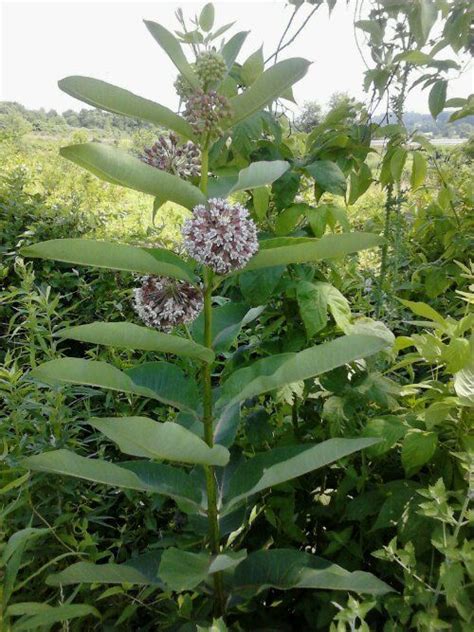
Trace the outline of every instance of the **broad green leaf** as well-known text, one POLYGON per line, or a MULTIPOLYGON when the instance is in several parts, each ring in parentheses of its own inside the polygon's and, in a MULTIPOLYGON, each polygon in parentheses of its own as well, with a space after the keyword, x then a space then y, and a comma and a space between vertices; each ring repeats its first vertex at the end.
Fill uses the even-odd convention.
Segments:
POLYGON ((199 389, 194 379, 185 375, 181 368, 175 364, 161 361, 145 363, 126 370, 125 373, 132 381, 136 385, 144 390, 152 392, 155 398, 178 409, 190 412, 195 414, 196 409, 199 405, 200 398, 199 389))
POLYGON ((249 86, 254 83, 257 78, 264 72, 263 45, 258 50, 251 54, 243 64, 240 71, 240 75, 245 85, 249 86))
POLYGON ((305 171, 313 178, 322 190, 341 196, 345 195, 346 187, 346 178, 338 165, 334 162, 327 160, 318 160, 304 167, 305 171))
POLYGON ((255 83, 241 94, 231 99, 230 103, 234 114, 226 127, 231 127, 249 117, 262 109, 284 93, 286 89, 298 81, 305 75, 310 64, 307 60, 300 58, 294 58, 279 62, 264 72, 256 79, 255 83))
POLYGON ((379 45, 382 43, 384 34, 384 27, 375 20, 357 20, 353 25, 370 34, 372 40, 374 44, 379 45))
POLYGON ((401 456, 402 463, 407 476, 410 476, 415 473, 425 464, 429 461, 434 454, 436 450, 438 440, 436 432, 427 432, 413 428, 405 437, 402 445, 401 456))
POLYGON ((156 22, 145 20, 145 24, 152 36, 166 53, 179 71, 196 90, 200 88, 199 81, 191 66, 188 62, 178 41, 171 32, 156 22))
POLYGON ((422 302, 415 302, 402 299, 398 299, 403 305, 411 310, 415 315, 423 317, 433 321, 445 328, 447 327, 447 323, 445 319, 433 308, 427 304, 422 302))
POLYGON ((370 457, 379 456, 389 451, 405 434, 407 430, 401 418, 393 416, 370 418, 363 431, 363 436, 372 437, 377 437, 381 439, 379 443, 367 449, 367 453, 370 457))
POLYGON ((200 498, 195 487, 186 473, 182 470, 166 465, 144 461, 135 461, 119 465, 98 459, 86 458, 64 449, 47 452, 24 459, 23 463, 28 469, 70 476, 123 489, 129 489, 166 495, 175 499, 193 503, 198 509, 200 502, 200 498))
POLYGON ((425 158, 421 152, 417 151, 413 153, 413 161, 411 177, 411 187, 415 189, 422 185, 426 177, 427 171, 427 163, 425 158))
POLYGON ((203 8, 199 16, 199 24, 203 31, 208 32, 213 28, 215 15, 214 7, 212 3, 207 3, 203 8))
POLYGON ((162 552, 156 550, 131 559, 125 563, 117 564, 113 563, 97 564, 86 562, 79 562, 70 566, 61 572, 48 576, 46 580, 47 585, 56 586, 84 583, 85 584, 118 584, 127 583, 135 585, 151 585, 164 587, 158 576, 158 569, 160 564, 162 552))
POLYGON ((430 91, 429 96, 429 105, 430 113, 435 120, 443 110, 446 102, 447 84, 447 80, 439 80, 434 83, 430 91))
POLYGON ((49 609, 28 618, 15 623, 12 629, 16 631, 31 630, 36 632, 40 629, 49 628, 54 624, 80 617, 92 615, 100 619, 101 616, 98 610, 92 606, 85 604, 67 604, 56 607, 50 607, 49 609))
POLYGON ((149 328, 126 322, 97 322, 86 325, 81 325, 60 330, 55 335, 60 338, 76 340, 89 343, 138 350, 153 351, 194 358, 209 363, 214 360, 214 353, 209 349, 185 338, 162 333, 149 328))
POLYGON ((373 180, 371 170, 367 164, 363 163, 360 167, 358 172, 351 171, 350 176, 350 189, 348 203, 350 205, 354 204, 368 189, 373 180))
POLYGON ((168 108, 152 101, 136 95, 129 91, 100 80, 82 76, 71 76, 60 80, 58 84, 60 89, 70 95, 88 104, 106 111, 140 119, 161 127, 172 130, 188 139, 194 140, 195 136, 191 127, 187 121, 168 108))
POLYGON ((113 184, 130 188, 191 209, 195 206, 206 202, 205 197, 198 188, 176 176, 149 165, 126 152, 111 146, 94 142, 67 146, 60 150, 61 155, 89 171, 100 178, 113 184))
POLYGON ((193 590, 200 584, 209 579, 209 575, 236 567, 240 563, 244 560, 247 554, 245 550, 237 552, 230 551, 214 556, 210 556, 206 553, 194 553, 174 548, 168 548, 162 555, 159 571, 160 577, 167 587, 173 591, 181 592, 187 590, 193 590))
POLYGON ((117 243, 80 239, 57 239, 43 242, 22 248, 20 253, 26 257, 49 259, 77 265, 84 265, 108 269, 170 277, 194 282, 196 278, 192 268, 175 254, 167 250, 157 248, 153 249, 136 247, 117 243))
POLYGON ((260 161, 252 163, 247 168, 243 169, 239 172, 238 180, 229 193, 247 189, 254 189, 266 185, 270 185, 288 170, 290 166, 288 162, 279 160, 273 161, 260 161))
POLYGON ((11 616, 32 615, 47 611, 53 607, 45 603, 31 602, 20 602, 18 603, 12 604, 8 607, 6 612, 7 616, 11 616))
MULTIPOLYGON (((249 306, 241 303, 229 302, 223 305, 213 308, 212 313, 212 348, 217 353, 221 353, 228 350, 238 335, 242 327, 253 321, 263 311, 263 307, 249 308, 249 306)), ((204 342, 204 316, 202 313, 194 322, 192 326, 192 334, 194 339, 199 343, 204 342)))
POLYGON ((387 342, 379 337, 355 334, 342 337, 304 350, 300 352, 277 355, 259 360, 247 367, 238 370, 229 377, 222 386, 221 397, 218 403, 228 405, 262 394, 292 383, 313 377, 354 361, 371 355, 387 347, 387 342))
POLYGON ((407 151, 403 148, 399 147, 394 151, 390 161, 390 167, 392 176, 395 181, 400 181, 407 156, 407 151))
POLYGON ((317 210, 305 203, 295 203, 286 208, 276 216, 275 229, 276 234, 280 236, 287 235, 295 230, 302 217, 306 216, 309 211, 317 210))
POLYGON ((383 243, 383 239, 375 234, 358 232, 340 234, 326 235, 319 239, 307 238, 302 239, 289 237, 282 240, 267 240, 260 245, 260 250, 249 262, 244 270, 249 270, 280 265, 286 265, 298 263, 308 263, 326 259, 336 258, 350 254, 369 248, 373 248, 383 243))
POLYGON ((254 211, 256 216, 259 221, 262 221, 266 216, 268 209, 269 205, 270 195, 269 189, 265 186, 261 186, 253 189, 253 201, 254 211))
POLYGON ((158 400, 168 405, 195 413, 195 407, 198 400, 197 387, 191 379, 188 380, 177 366, 169 363, 152 363, 160 366, 153 367, 156 375, 152 378, 149 374, 150 370, 146 364, 124 372, 105 362, 88 360, 80 358, 62 358, 44 363, 31 372, 30 376, 41 381, 79 384, 108 389, 158 400))
POLYGON ((221 445, 216 445, 211 448, 200 438, 177 423, 168 422, 160 423, 144 417, 119 417, 117 418, 94 418, 88 421, 91 425, 117 444, 122 452, 129 455, 188 463, 225 466, 229 459, 229 451, 221 445))
POLYGON ((470 406, 474 406, 474 361, 471 361, 468 365, 454 375, 454 388, 457 395, 463 405, 470 406))
POLYGON ((244 298, 249 304, 257 306, 269 300, 278 284, 285 270, 285 266, 273 266, 275 267, 265 268, 244 272, 239 275, 239 283, 242 294, 244 298))
POLYGON ((315 334, 322 330, 326 326, 328 319, 328 308, 326 295, 318 290, 312 282, 302 280, 298 282, 296 293, 300 314, 304 324, 308 339, 312 338, 315 334))
POLYGON ((249 33, 249 31, 245 32, 239 32, 234 35, 226 42, 221 51, 221 53, 226 63, 228 71, 230 71, 241 49, 243 44, 249 33))
POLYGON ((304 475, 377 443, 379 439, 369 438, 359 438, 357 439, 330 439, 319 444, 310 444, 276 448, 258 455, 241 464, 235 471, 231 480, 224 502, 226 512, 239 502, 263 490, 304 475))
POLYGON ((302 281, 298 283, 297 292, 297 298, 302 318, 309 338, 310 338, 326 326, 328 318, 328 308, 331 313, 336 323, 343 332, 347 333, 351 322, 351 312, 349 304, 346 298, 331 284, 323 282, 313 282, 302 281))
POLYGON ((406 52, 398 55, 394 58, 393 62, 401 61, 405 61, 412 64, 417 65, 427 65, 433 63, 433 58, 429 55, 418 50, 406 52))
POLYGON ((356 571, 350 572, 337 565, 323 559, 304 552, 291 549, 275 549, 258 551, 249 555, 236 569, 233 579, 234 590, 248 597, 252 597, 265 589, 272 588, 283 590, 298 588, 351 591, 376 595, 388 593, 393 590, 388 585, 371 574, 363 571, 356 571))

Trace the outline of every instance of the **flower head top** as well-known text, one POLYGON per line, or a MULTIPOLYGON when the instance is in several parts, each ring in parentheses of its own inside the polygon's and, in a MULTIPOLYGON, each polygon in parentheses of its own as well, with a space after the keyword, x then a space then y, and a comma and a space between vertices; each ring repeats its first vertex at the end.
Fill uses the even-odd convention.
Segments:
POLYGON ((158 276, 144 276, 141 280, 141 285, 134 290, 134 309, 145 324, 165 332, 169 332, 178 325, 192 322, 199 314, 203 307, 203 297, 201 289, 187 282, 170 278, 158 276))
POLYGON ((184 240, 184 246, 187 253, 197 261, 209 267, 215 272, 222 275, 243 268, 251 258, 258 250, 257 229, 246 208, 239 204, 230 204, 225 199, 209 199, 208 206, 198 205, 193 210, 193 216, 185 222, 182 232, 184 240))
POLYGON ((226 63, 222 55, 215 51, 211 50, 201 53, 198 57, 195 66, 195 71, 203 88, 204 89, 215 84, 223 79, 226 73, 227 69, 226 63))
POLYGON ((170 131, 169 135, 161 135, 151 148, 144 148, 144 155, 140 158, 148 164, 159 169, 178 176, 182 178, 187 178, 199 176, 200 172, 200 152, 197 146, 189 140, 186 144, 179 145, 177 135, 170 131))

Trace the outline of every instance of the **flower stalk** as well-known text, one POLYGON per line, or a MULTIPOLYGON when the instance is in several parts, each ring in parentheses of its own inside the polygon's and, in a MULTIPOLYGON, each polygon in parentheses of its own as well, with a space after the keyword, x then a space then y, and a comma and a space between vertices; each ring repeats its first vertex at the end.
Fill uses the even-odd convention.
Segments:
MULTIPOLYGON (((214 466, 205 466, 207 505, 210 550, 214 556, 220 553, 220 534, 217 504, 217 487, 214 466)), ((204 439, 211 448, 214 444, 213 431, 212 373, 212 364, 205 363, 202 371, 203 389, 203 411, 204 439)), ((212 296, 214 280, 214 272, 206 266, 204 274, 204 345, 212 349, 212 296)), ((213 574, 215 597, 215 616, 221 616, 225 608, 225 599, 222 572, 213 574)), ((208 148, 206 144, 201 151, 201 172, 200 189, 207 196, 208 172, 208 148)))

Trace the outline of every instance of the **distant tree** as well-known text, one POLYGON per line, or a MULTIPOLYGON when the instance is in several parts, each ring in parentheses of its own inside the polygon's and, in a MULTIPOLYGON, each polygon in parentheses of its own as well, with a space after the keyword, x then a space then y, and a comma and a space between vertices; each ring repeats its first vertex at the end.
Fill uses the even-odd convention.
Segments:
POLYGON ((16 141, 21 139, 25 135, 32 131, 33 127, 22 115, 19 111, 14 108, 3 108, 0 112, 0 141, 16 141))
POLYGON ((305 101, 300 115, 295 121, 297 129, 304 132, 308 133, 316 126, 321 123, 322 117, 322 107, 317 101, 305 101))

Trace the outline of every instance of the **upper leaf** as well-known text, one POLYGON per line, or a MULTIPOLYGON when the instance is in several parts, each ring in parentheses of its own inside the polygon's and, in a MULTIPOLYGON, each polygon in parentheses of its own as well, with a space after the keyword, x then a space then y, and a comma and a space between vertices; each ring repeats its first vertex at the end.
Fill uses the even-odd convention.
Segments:
POLYGON ((278 63, 267 70, 258 77, 251 87, 231 99, 230 103, 233 111, 233 115, 227 127, 231 127, 249 117, 256 112, 262 109, 284 93, 287 89, 302 78, 307 72, 310 62, 302 58, 292 58, 278 63))
POLYGON ((313 377, 358 359, 366 357, 378 352, 387 346, 387 342, 380 337, 355 334, 346 336, 309 348, 297 353, 288 353, 274 356, 256 361, 252 365, 236 371, 224 382, 218 404, 226 406, 261 394, 273 390, 282 386, 313 377))
POLYGON ((214 353, 208 348, 182 337, 162 333, 149 328, 126 322, 97 322, 86 325, 82 325, 61 330, 54 335, 61 338, 77 340, 84 342, 137 350, 156 351, 164 353, 170 353, 202 360, 209 363, 214 360, 214 353))
POLYGON ((151 34, 161 47, 167 54, 179 71, 195 89, 200 89, 199 81, 191 66, 188 62, 184 53, 178 41, 173 34, 161 25, 152 21, 144 20, 145 24, 151 34))
POLYGON ((88 104, 106 111, 140 119, 172 130, 188 139, 193 140, 194 136, 193 130, 187 121, 166 107, 121 88, 97 79, 81 76, 71 76, 63 79, 58 82, 60 89, 72 96, 88 104))
POLYGON ((82 239, 56 239, 21 248, 21 254, 26 257, 49 259, 77 265, 85 265, 102 268, 177 278, 187 281, 194 282, 196 278, 192 268, 178 256, 168 250, 156 248, 151 249, 131 246, 122 244, 82 239))
POLYGON ((65 147, 60 150, 61 155, 89 171, 100 178, 110 183, 134 189, 159 198, 163 201, 171 201, 190 209, 199 204, 206 203, 206 198, 198 188, 176 176, 149 165, 127 153, 114 147, 99 143, 92 142, 65 147))
POLYGON ((235 192, 240 190, 251 189, 271 184, 287 171, 290 166, 288 162, 280 160, 272 161, 260 161, 252 163, 247 168, 243 169, 239 172, 237 183, 231 188, 230 193, 235 192))
POLYGON ((298 263, 307 263, 325 259, 336 258, 362 250, 375 247, 383 243, 383 239, 375 234, 359 232, 326 235, 319 239, 313 238, 282 238, 266 240, 260 244, 260 251, 252 258, 244 269, 245 271, 255 269, 280 265, 286 265, 298 263))

